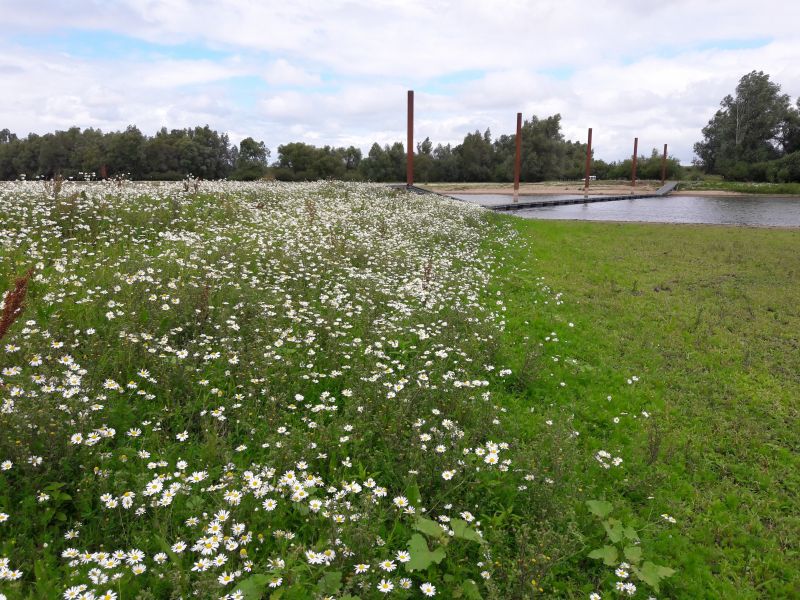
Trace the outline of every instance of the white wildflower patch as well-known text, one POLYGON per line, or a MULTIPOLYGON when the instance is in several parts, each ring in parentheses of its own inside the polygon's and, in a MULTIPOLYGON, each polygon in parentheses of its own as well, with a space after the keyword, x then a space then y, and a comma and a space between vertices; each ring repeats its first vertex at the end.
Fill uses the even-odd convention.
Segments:
MULTIPOLYGON (((9 498, 0 505, 0 548, 7 548, 26 524, 17 506, 37 508, 31 547, 39 545, 62 562, 60 592, 64 598, 126 598, 149 589, 155 598, 170 595, 240 598, 251 589, 313 589, 333 597, 346 585, 368 597, 403 594, 450 597, 462 582, 438 579, 419 565, 449 557, 479 590, 491 577, 492 554, 480 521, 487 491, 499 486, 523 496, 548 480, 515 460, 513 443, 504 439, 504 415, 491 395, 513 373, 490 356, 492 337, 503 329, 505 305, 489 288, 496 262, 484 243, 488 225, 482 208, 442 198, 399 193, 378 185, 202 182, 196 192, 179 184, 118 182, 66 183, 56 199, 35 182, 0 183, 0 256, 7 265, 31 265, 31 301, 3 341, 0 356, 0 474, 9 498)), ((0 582, 31 582, 33 575, 15 568, 17 557, 0 557, 0 582)), ((498 225, 492 234, 509 242, 513 229, 498 225)), ((604 468, 618 459, 597 453, 604 468)))

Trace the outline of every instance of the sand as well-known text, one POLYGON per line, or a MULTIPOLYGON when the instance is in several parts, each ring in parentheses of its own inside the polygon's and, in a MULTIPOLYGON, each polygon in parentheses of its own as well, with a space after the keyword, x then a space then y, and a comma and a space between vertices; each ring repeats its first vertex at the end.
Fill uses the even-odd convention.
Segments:
MULTIPOLYGON (((420 188, 428 189, 445 194, 489 194, 514 195, 513 186, 509 184, 457 183, 440 183, 436 184, 418 184, 420 188)), ((555 183, 549 182, 547 183, 532 183, 520 184, 519 195, 547 195, 584 194, 583 182, 569 182, 555 183)), ((649 183, 637 184, 635 188, 628 184, 617 182, 591 182, 589 189, 589 195, 614 195, 651 193, 660 187, 649 183)))
MULTIPOLYGON (((430 184, 417 184, 422 188, 428 189, 445 194, 456 194, 463 195, 480 194, 513 195, 513 188, 512 184, 490 183, 434 183, 430 184)), ((654 193, 660 186, 660 182, 637 182, 635 188, 628 183, 618 181, 610 182, 595 182, 590 183, 588 195, 617 195, 654 193)), ((584 194, 583 182, 566 182, 525 183, 520 185, 519 194, 528 196, 547 195, 584 194)), ((679 190, 669 194, 675 196, 733 197, 750 195, 745 193, 721 190, 679 190)))

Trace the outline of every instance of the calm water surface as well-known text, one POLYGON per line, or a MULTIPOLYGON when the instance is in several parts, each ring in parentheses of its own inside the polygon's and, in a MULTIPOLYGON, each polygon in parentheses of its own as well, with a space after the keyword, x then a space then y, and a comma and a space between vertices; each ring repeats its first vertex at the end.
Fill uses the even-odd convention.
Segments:
MULTIPOLYGON (((781 226, 800 227, 800 198, 786 198, 757 196, 715 197, 685 196, 664 196, 666 197, 615 201, 525 209, 511 212, 518 217, 541 219, 566 219, 612 221, 628 221, 743 225, 756 226, 781 226)), ((462 195, 461 199, 487 205, 500 202, 503 197, 506 204, 512 200, 510 196, 500 197, 496 195, 462 195)), ((536 200, 546 201, 552 198, 539 196, 536 200)), ((567 196, 552 196, 553 200, 567 196)), ((521 196, 520 201, 525 201, 526 197, 521 196)))

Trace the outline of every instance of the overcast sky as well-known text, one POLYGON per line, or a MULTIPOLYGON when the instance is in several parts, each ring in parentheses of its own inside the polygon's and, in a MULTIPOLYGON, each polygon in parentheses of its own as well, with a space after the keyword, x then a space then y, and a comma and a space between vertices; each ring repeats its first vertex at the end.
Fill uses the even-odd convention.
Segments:
POLYGON ((429 136, 434 143, 459 143, 468 131, 491 129, 493 135, 513 132, 516 112, 543 117, 560 112, 566 138, 585 141, 587 127, 592 127, 595 156, 611 161, 631 155, 634 136, 640 137, 640 152, 669 143, 671 153, 687 164, 693 157, 692 146, 724 95, 733 91, 741 75, 762 69, 795 100, 800 93, 800 3, 796 0, 612 0, 458 0, 261 0, 72 0, 0 0, 0 124, 23 136, 76 126, 116 130, 133 123, 150 136, 160 127, 177 128, 207 124, 237 141, 249 135, 265 141, 275 157, 277 146, 290 141, 368 148, 374 142, 405 141, 406 89, 416 90, 416 139, 429 136))

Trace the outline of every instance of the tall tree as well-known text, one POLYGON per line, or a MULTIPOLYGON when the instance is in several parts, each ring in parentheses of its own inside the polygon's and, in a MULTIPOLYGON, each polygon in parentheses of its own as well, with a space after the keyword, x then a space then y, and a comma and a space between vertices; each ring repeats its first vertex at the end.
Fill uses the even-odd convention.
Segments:
POLYGON ((361 161, 359 167, 365 180, 378 182, 391 180, 391 161, 388 154, 388 146, 384 149, 376 142, 371 147, 366 158, 361 161))
POLYGON ((257 142, 251 137, 247 137, 240 142, 236 165, 236 169, 232 175, 233 178, 247 180, 254 180, 263 177, 267 171, 267 161, 270 154, 269 150, 262 141, 257 142))
POLYGON ((107 147, 107 164, 110 175, 128 175, 134 179, 140 179, 144 176, 145 158, 145 138, 139 129, 133 125, 129 125, 124 132, 109 133, 107 147))
POLYGON ((13 133, 7 128, 3 128, 5 129, 0 130, 0 144, 10 143, 17 140, 17 135, 13 133))
POLYGON ((701 165, 707 171, 731 176, 748 170, 748 165, 776 159, 790 151, 794 141, 793 132, 798 110, 791 105, 789 95, 781 93, 780 85, 770 80, 769 76, 761 71, 752 71, 741 78, 733 95, 725 95, 720 104, 720 108, 702 131, 703 140, 695 144, 694 149, 701 165))
POLYGON ((462 143, 455 148, 454 152, 460 159, 460 169, 459 178, 463 181, 489 181, 491 177, 494 154, 491 139, 491 133, 488 128, 483 135, 477 130, 473 133, 467 134, 462 143))
POLYGON ((431 181, 434 169, 433 144, 428 136, 421 142, 417 143, 417 151, 415 155, 414 161, 415 179, 421 182, 427 182, 431 181))

